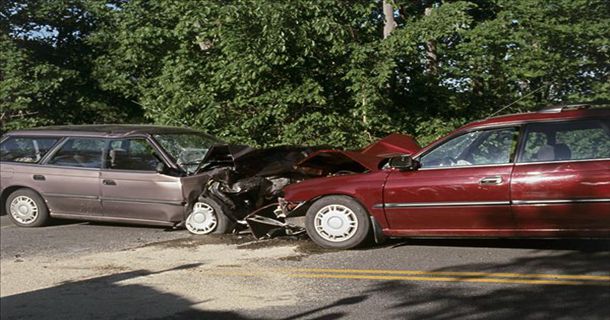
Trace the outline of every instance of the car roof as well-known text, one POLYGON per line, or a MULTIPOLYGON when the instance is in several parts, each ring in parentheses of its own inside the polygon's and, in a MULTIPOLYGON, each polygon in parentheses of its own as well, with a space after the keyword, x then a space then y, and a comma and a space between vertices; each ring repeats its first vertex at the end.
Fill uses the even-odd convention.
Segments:
POLYGON ((158 134, 203 133, 190 128, 166 126, 148 125, 101 124, 99 125, 76 125, 54 126, 42 127, 18 130, 8 132, 7 135, 38 135, 69 136, 79 136, 83 135, 90 136, 124 136, 135 135, 158 134))
POLYGON ((610 118, 610 108, 581 108, 581 106, 553 106, 534 112, 504 115, 473 122, 462 127, 457 130, 464 130, 481 127, 492 126, 497 126, 515 124, 536 121, 546 121, 569 120, 591 118, 610 118))
POLYGON ((605 118, 610 119, 610 108, 602 107, 591 108, 585 105, 561 105, 559 106, 550 106, 539 111, 504 115, 494 117, 490 117, 479 121, 471 122, 432 142, 421 149, 413 156, 416 157, 427 152, 443 141, 449 139, 449 137, 461 134, 472 130, 517 125, 529 122, 537 122, 554 121, 599 118, 605 118))

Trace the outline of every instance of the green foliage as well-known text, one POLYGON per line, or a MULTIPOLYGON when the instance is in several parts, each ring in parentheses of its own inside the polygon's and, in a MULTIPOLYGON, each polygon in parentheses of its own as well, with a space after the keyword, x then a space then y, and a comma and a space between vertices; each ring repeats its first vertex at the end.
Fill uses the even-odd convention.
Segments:
POLYGON ((0 123, 3 131, 26 127, 55 124, 125 122, 134 121, 141 112, 120 95, 100 90, 96 79, 92 76, 91 71, 95 49, 85 44, 84 40, 95 27, 96 21, 87 11, 84 3, 77 1, 23 1, 4 1, 0 6, 0 68, 1 72, 0 95, 0 123))
POLYGON ((35 1, 21 0, 2 5, 2 85, 0 92, 3 113, 14 115, 5 127, 11 128, 52 123, 123 122, 141 121, 141 111, 149 122, 199 128, 230 141, 254 145, 301 144, 326 144, 356 148, 394 131, 414 134, 423 145, 469 121, 485 117, 514 101, 520 100, 505 112, 527 111, 553 103, 610 100, 609 62, 610 8, 604 0, 480 0, 474 1, 394 0, 397 27, 387 39, 382 39, 383 17, 380 1, 361 0, 223 1, 181 1, 109 0, 35 1), (40 26, 49 26, 58 36, 29 38, 22 35, 40 32, 40 26), (22 2, 29 5, 15 11, 22 2))

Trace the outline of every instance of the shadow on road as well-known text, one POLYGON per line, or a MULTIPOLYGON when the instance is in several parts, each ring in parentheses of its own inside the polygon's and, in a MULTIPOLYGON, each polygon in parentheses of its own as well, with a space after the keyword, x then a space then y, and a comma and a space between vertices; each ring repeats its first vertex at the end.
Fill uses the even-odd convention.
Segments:
POLYGON ((371 293, 377 294, 382 293, 402 297, 402 301, 395 304, 389 308, 393 311, 394 318, 425 319, 504 319, 508 320, 521 319, 607 319, 610 311, 607 301, 610 301, 609 288, 595 287, 532 286, 517 286, 485 291, 473 290, 467 287, 447 286, 432 288, 420 289, 418 285, 393 281, 388 281, 378 285, 371 293))
POLYGON ((0 318, 7 319, 177 319, 249 319, 235 312, 223 311, 203 311, 192 307, 205 301, 191 301, 182 297, 139 284, 128 283, 132 279, 150 276, 161 273, 193 268, 200 264, 192 264, 158 272, 142 270, 132 271, 75 282, 68 282, 55 287, 0 298, 0 318))
MULTIPOLYGON (((500 288, 494 284, 475 285, 460 285, 440 282, 425 287, 420 283, 393 281, 385 281, 375 285, 368 293, 372 295, 381 294, 397 297, 397 302, 389 307, 396 318, 423 319, 584 319, 607 319, 610 314, 610 286, 588 285, 569 286, 563 285, 504 285, 500 288)), ((540 273, 585 274, 610 275, 610 252, 585 253, 581 252, 568 252, 542 257, 516 259, 506 264, 496 264, 478 263, 458 265, 433 271, 464 271, 499 272, 540 273)))
POLYGON ((473 290, 467 287, 462 287, 451 285, 422 289, 417 284, 388 281, 378 285, 372 290, 371 294, 383 293, 400 297, 401 301, 389 307, 395 318, 422 319, 504 319, 508 320, 519 319, 607 319, 610 312, 610 308, 607 301, 610 301, 610 290, 606 287, 529 286, 520 285, 489 290, 473 290))
POLYGON ((326 311, 332 308, 357 304, 364 301, 369 297, 366 296, 355 296, 341 299, 329 304, 297 314, 281 319, 284 320, 309 319, 323 319, 327 320, 336 319, 340 319, 347 314, 343 312, 338 312, 328 313, 321 315, 315 318, 310 318, 310 316, 323 311, 326 311))

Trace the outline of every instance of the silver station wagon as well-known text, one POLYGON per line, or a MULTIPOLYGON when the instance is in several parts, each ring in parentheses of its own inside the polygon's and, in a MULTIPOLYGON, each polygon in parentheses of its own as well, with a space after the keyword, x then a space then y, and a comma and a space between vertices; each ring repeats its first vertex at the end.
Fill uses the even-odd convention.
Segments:
POLYGON ((52 127, 13 131, 3 135, 0 141, 0 197, 2 208, 17 225, 25 227, 43 226, 51 218, 109 221, 177 227, 182 226, 209 177, 197 169, 212 145, 223 142, 214 137, 192 129, 170 127, 135 125, 88 125, 52 127))

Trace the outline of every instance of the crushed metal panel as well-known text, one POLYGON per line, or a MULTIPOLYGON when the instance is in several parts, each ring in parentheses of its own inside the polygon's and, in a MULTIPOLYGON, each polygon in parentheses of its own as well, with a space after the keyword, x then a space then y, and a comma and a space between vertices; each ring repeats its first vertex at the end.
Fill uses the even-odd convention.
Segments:
POLYGON ((348 171, 360 173, 370 170, 378 170, 380 162, 384 159, 353 151, 331 150, 321 150, 311 154, 311 155, 297 164, 298 167, 312 168, 319 169, 332 173, 339 171, 348 171))
POLYGON ((307 169, 317 169, 319 175, 322 175, 344 171, 359 173, 378 170, 383 159, 396 155, 405 154, 412 154, 421 149, 417 141, 408 135, 398 134, 392 134, 366 147, 360 151, 326 150, 320 150, 313 153, 298 163, 296 166, 307 169))
POLYGON ((272 238, 278 236, 293 236, 305 233, 305 229, 285 222, 285 219, 277 215, 278 203, 272 203, 256 210, 247 216, 245 220, 249 227, 251 232, 256 239, 272 238))
POLYGON ((262 149, 255 149, 234 157, 235 161, 235 170, 245 177, 250 176, 261 176, 265 177, 274 176, 288 176, 292 174, 298 173, 294 168, 295 164, 305 158, 311 153, 319 148, 293 146, 279 146, 275 147, 262 149))
POLYGON ((256 150, 248 146, 244 145, 236 145, 218 144, 211 147, 206 154, 206 156, 202 159, 197 172, 201 172, 210 170, 215 168, 222 167, 234 167, 235 165, 234 159, 248 153, 256 150))
POLYGON ((364 148, 359 152, 362 154, 380 157, 386 157, 399 154, 413 154, 421 149, 421 147, 415 139, 411 136, 397 133, 394 133, 383 138, 364 148))

